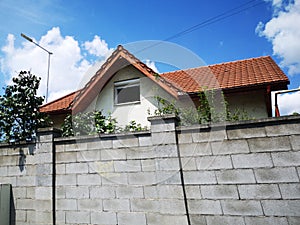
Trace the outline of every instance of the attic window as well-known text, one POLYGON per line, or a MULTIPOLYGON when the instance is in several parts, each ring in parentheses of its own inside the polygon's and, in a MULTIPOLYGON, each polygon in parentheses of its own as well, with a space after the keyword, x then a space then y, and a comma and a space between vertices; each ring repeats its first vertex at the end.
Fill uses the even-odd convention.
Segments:
POLYGON ((140 84, 139 79, 131 79, 133 80, 128 80, 124 81, 116 82, 114 84, 115 104, 136 103, 140 102, 140 84))

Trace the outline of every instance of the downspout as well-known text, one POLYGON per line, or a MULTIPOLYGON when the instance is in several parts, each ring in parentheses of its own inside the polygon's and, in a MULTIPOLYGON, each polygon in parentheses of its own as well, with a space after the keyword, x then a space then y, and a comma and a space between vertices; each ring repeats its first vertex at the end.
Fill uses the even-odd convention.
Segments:
POLYGON ((275 117, 280 117, 280 113, 278 105, 277 97, 279 94, 283 94, 288 93, 300 91, 300 88, 296 89, 292 89, 290 90, 280 91, 275 93, 275 117))

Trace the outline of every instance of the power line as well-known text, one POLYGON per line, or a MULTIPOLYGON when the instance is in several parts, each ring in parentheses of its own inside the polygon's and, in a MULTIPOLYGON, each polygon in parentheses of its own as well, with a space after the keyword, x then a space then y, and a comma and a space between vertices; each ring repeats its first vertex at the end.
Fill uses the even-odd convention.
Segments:
POLYGON ((260 1, 255 4, 251 4, 258 1, 259 0, 257 0, 251 0, 238 6, 228 10, 222 13, 205 20, 200 23, 197 24, 184 30, 169 37, 165 39, 160 42, 154 44, 144 48, 136 52, 135 53, 135 54, 156 46, 160 44, 165 41, 169 41, 176 38, 183 36, 194 31, 204 27, 220 21, 238 14, 249 9, 253 8, 265 3, 264 1, 260 1))

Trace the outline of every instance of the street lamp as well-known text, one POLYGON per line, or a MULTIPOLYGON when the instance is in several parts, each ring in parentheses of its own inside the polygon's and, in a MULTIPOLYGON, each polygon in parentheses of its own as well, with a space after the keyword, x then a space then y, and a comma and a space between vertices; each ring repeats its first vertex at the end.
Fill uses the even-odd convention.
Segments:
POLYGON ((53 55, 53 53, 49 51, 35 42, 34 42, 32 38, 29 37, 22 33, 21 32, 21 36, 30 42, 31 42, 48 53, 48 63, 47 78, 46 93, 46 104, 48 101, 48 94, 49 78, 50 62, 50 57, 52 53, 53 55))

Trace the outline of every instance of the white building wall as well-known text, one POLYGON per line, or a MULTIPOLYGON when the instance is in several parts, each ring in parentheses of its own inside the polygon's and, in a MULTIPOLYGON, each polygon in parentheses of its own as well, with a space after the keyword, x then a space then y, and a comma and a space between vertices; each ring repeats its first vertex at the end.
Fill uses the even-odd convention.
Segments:
POLYGON ((129 66, 124 68, 117 72, 94 101, 89 109, 90 110, 101 110, 106 116, 111 112, 112 117, 117 119, 118 125, 122 127, 126 126, 129 122, 134 120, 136 123, 140 123, 142 127, 146 126, 149 128, 150 124, 147 119, 149 111, 153 114, 156 109, 157 102, 154 97, 159 96, 172 101, 173 97, 161 88, 151 80, 135 68, 133 66, 129 66), (132 103, 120 105, 116 105, 114 102, 114 82, 132 79, 136 78, 140 78, 140 103, 132 103))

